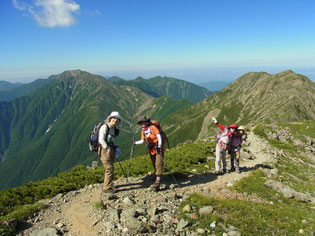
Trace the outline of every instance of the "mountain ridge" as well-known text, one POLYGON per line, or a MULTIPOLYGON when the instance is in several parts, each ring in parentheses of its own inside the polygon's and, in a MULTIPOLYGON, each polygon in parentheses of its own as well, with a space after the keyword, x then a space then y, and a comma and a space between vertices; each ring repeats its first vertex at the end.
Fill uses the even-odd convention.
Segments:
MULTIPOLYGON (((0 91, 0 101, 10 101, 16 98, 27 95, 33 92, 51 82, 55 77, 55 75, 51 75, 46 79, 38 79, 30 83, 25 84, 19 83, 13 84, 13 87, 11 84, 10 88, 0 91)), ((4 81, 4 82, 9 83, 9 82, 4 81)))
MULTIPOLYGON (((77 164, 89 163, 97 157, 95 153, 91 153, 88 148, 88 139, 94 124, 103 120, 114 110, 119 110, 124 119, 118 144, 123 152, 129 151, 130 141, 137 126, 135 114, 143 103, 150 101, 152 106, 158 105, 162 111, 173 103, 173 112, 180 108, 189 106, 190 102, 167 99, 168 104, 162 102, 163 98, 159 99, 154 98, 134 87, 128 86, 118 86, 109 82, 99 75, 94 75, 80 70, 64 71, 48 84, 29 95, 15 99, 11 102, 0 102, 1 111, 0 116, 0 135, 2 139, 0 145, 0 152, 2 161, 0 165, 0 187, 11 187, 25 182, 54 176, 63 171, 68 170, 77 164)), ((166 109, 158 119, 163 119, 170 110, 166 109)), ((140 148, 137 152, 144 152, 140 148)))
POLYGON ((172 114, 164 125, 173 139, 179 139, 183 142, 185 141, 183 133, 185 133, 187 138, 194 140, 203 138, 209 132, 214 134, 215 130, 211 125, 212 124, 211 117, 216 117, 219 122, 225 125, 236 123, 240 125, 245 125, 249 123, 267 123, 283 121, 308 120, 315 120, 315 84, 305 76, 297 74, 290 70, 274 74, 269 74, 265 72, 250 72, 242 76, 220 91, 208 97, 201 102, 196 104, 191 107, 181 111, 181 114, 172 114), (174 126, 175 121, 178 125, 174 126))
POLYGON ((134 80, 124 80, 120 78, 114 77, 113 79, 109 79, 110 82, 120 85, 128 85, 136 87, 154 97, 167 96, 172 97, 176 99, 185 99, 191 101, 195 103, 200 101, 212 94, 205 88, 187 81, 165 76, 164 77, 158 76, 149 79, 145 79, 139 76, 134 80))

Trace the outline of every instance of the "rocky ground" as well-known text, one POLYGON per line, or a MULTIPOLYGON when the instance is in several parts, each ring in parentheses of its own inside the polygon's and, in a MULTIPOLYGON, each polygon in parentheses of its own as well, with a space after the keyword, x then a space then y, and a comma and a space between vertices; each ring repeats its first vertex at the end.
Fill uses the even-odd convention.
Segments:
MULTIPOLYGON (((117 194, 111 198, 105 197, 101 195, 101 184, 90 185, 80 190, 69 192, 66 194, 60 194, 51 199, 45 201, 48 207, 35 215, 28 222, 30 226, 18 235, 26 235, 198 235, 206 232, 206 229, 198 229, 197 232, 190 232, 185 228, 188 222, 178 217, 178 207, 185 198, 192 192, 198 192, 203 194, 220 198, 228 198, 230 197, 260 202, 266 201, 255 196, 229 190, 228 187, 233 185, 234 182, 249 175, 250 171, 259 168, 264 168, 264 163, 275 161, 274 155, 267 143, 256 136, 252 133, 249 133, 246 150, 241 152, 241 173, 238 174, 234 172, 220 176, 215 176, 213 169, 204 174, 192 174, 186 179, 180 181, 178 186, 172 175, 165 176, 161 191, 155 192, 149 188, 155 179, 149 176, 128 179, 129 184, 126 183, 126 179, 120 179, 116 181, 117 194)), ((184 207, 183 212, 187 212, 191 218, 197 218, 201 215, 214 211, 211 207, 200 209, 199 216, 194 213, 190 213, 190 205, 184 207)), ((226 235, 240 235, 240 233, 232 226, 226 229, 226 235)), ((270 175, 276 174, 277 170, 273 169, 267 170, 270 175)), ((272 185, 276 183, 268 183, 272 185)))

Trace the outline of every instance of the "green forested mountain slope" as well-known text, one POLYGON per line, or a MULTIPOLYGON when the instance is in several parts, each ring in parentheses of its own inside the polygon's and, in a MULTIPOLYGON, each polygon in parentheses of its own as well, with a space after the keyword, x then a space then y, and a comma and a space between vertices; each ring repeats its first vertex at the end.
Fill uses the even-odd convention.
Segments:
MULTIPOLYGON (((216 127, 211 121, 211 117, 215 116, 224 126, 233 123, 245 125, 249 123, 268 123, 285 121, 314 120, 315 116, 315 92, 314 83, 304 76, 290 71, 285 71, 274 75, 262 72, 245 74, 218 93, 213 95, 194 105, 184 100, 175 100, 168 97, 154 98, 132 86, 116 85, 107 81, 102 77, 77 70, 67 71, 59 75, 48 84, 30 95, 15 99, 11 102, 0 102, 0 157, 2 161, 0 165, 0 187, 5 188, 19 185, 26 182, 47 177, 69 169, 78 164, 86 164, 97 158, 96 154, 89 151, 87 145, 89 136, 94 124, 104 119, 111 111, 116 110, 120 112, 124 118, 124 124, 118 143, 122 150, 122 157, 128 155, 132 135, 138 137, 140 132, 136 120, 139 115, 146 115, 150 118, 160 120, 172 146, 187 140, 197 140, 213 134, 216 127)), ((145 152, 145 148, 139 144, 137 152, 145 152)))
POLYGON ((18 87, 22 85, 22 83, 12 83, 5 81, 0 81, 0 91, 5 91, 18 87))
MULTIPOLYGON (((51 75, 48 79, 38 79, 30 83, 26 84, 18 84, 20 83, 8 85, 8 84, 3 81, 4 82, 2 88, 3 88, 2 92, 0 89, 0 101, 10 101, 14 99, 15 98, 27 95, 40 88, 48 83, 55 78, 55 75, 51 75)), ((1 89, 1 85, 0 83, 0 87, 1 89)))
POLYGON ((7 148, 9 144, 10 140, 10 124, 12 119, 13 113, 13 108, 11 104, 7 102, 0 102, 0 164, 2 160, 4 152, 7 148))
POLYGON ((228 125, 235 122, 239 125, 246 125, 249 123, 269 123, 285 121, 310 120, 315 120, 315 86, 313 82, 306 77, 289 70, 276 74, 270 74, 263 72, 251 72, 244 75, 229 85, 221 91, 207 98, 201 102, 191 107, 170 116, 164 123, 166 130, 169 134, 171 140, 176 140, 176 143, 190 139, 194 140, 202 138, 214 132, 215 127, 210 118, 214 116, 224 125, 228 125))
MULTIPOLYGON (((102 77, 78 70, 74 71, 67 71, 57 76, 52 82, 28 96, 15 99, 10 103, 4 102, 0 103, 1 110, 0 115, 1 121, 0 126, 1 146, 0 153, 4 160, 0 164, 0 187, 5 188, 19 185, 29 181, 48 177, 69 169, 78 164, 87 164, 97 157, 96 153, 91 153, 88 148, 88 139, 94 124, 103 120, 114 110, 119 111, 124 119, 122 131, 118 141, 124 155, 129 151, 130 142, 136 123, 136 114, 140 106, 146 102, 150 102, 152 106, 159 106, 160 101, 133 87, 115 85, 107 81, 102 77)), ((170 100, 164 106, 175 104, 176 108, 187 107, 188 102, 178 102, 173 99, 165 98, 170 100)), ((163 119, 169 112, 165 112, 157 117, 163 119)))
POLYGON ((139 77, 134 80, 124 80, 118 77, 115 77, 108 79, 113 83, 120 85, 128 85, 136 87, 152 96, 156 97, 165 96, 169 96, 176 99, 185 99, 194 102, 198 102, 202 100, 212 94, 207 89, 186 81, 168 77, 162 77, 158 76, 150 79, 146 79, 139 77))

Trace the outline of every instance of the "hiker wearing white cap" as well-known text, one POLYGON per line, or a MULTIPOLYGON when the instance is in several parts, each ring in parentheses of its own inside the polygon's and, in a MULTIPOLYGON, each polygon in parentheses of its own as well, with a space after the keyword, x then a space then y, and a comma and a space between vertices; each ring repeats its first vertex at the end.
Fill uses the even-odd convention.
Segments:
POLYGON ((244 126, 239 126, 238 130, 239 134, 242 136, 242 141, 241 145, 242 145, 246 142, 247 136, 247 132, 246 134, 244 126))
POLYGON ((116 156, 117 158, 120 153, 118 146, 114 143, 119 133, 119 129, 122 124, 122 118, 118 111, 113 111, 106 119, 104 123, 100 128, 98 138, 100 145, 99 153, 101 157, 101 160, 104 166, 104 172, 103 193, 114 193, 115 191, 113 182, 114 178, 114 161, 116 156))

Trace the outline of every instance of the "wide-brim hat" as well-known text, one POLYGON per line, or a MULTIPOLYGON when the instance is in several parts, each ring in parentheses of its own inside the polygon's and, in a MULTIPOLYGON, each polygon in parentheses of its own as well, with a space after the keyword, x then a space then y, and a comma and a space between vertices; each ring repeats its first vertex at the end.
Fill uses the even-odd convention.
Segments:
POLYGON ((238 130, 242 130, 245 131, 245 130, 244 126, 239 126, 238 130))
POLYGON ((146 116, 139 116, 138 119, 137 124, 139 124, 145 122, 150 122, 150 118, 149 120, 146 116))
POLYGON ((111 118, 115 118, 120 120, 120 121, 116 126, 117 128, 121 128, 122 126, 122 118, 119 112, 115 111, 111 112, 111 114, 106 118, 106 122, 109 123, 111 118))
POLYGON ((122 118, 120 114, 118 113, 120 112, 114 111, 112 112, 111 113, 107 118, 108 122, 111 118, 116 118, 120 120, 121 122, 122 120, 122 118))

